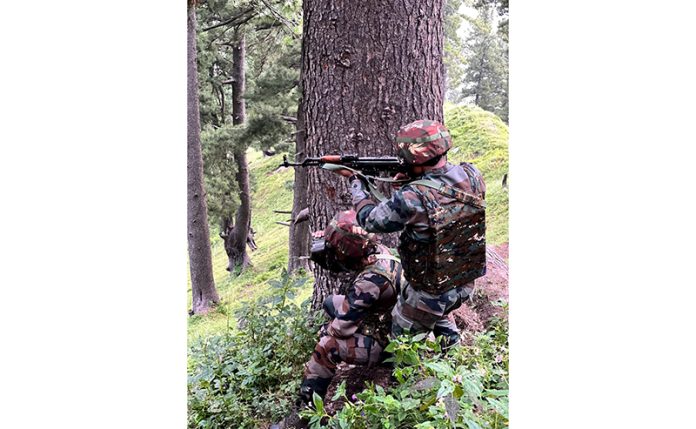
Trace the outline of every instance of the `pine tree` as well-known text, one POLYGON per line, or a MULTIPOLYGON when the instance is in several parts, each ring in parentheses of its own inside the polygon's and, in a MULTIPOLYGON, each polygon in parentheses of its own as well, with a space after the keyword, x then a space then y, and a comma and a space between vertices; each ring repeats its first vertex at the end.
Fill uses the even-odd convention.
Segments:
POLYGON ((460 11, 464 0, 447 0, 445 6, 444 33, 444 42, 445 50, 444 61, 446 77, 447 99, 451 101, 457 100, 460 96, 462 81, 466 64, 466 59, 464 55, 464 43, 458 32, 464 22, 464 18, 460 11))
POLYGON ((212 260, 209 236, 207 213, 206 198, 203 181, 203 163, 201 151, 198 91, 196 36, 196 1, 188 0, 188 21, 187 25, 188 39, 188 136, 187 140, 188 154, 187 170, 188 180, 187 191, 188 245, 192 290, 192 312, 196 314, 207 313, 212 306, 220 301, 214 282, 212 270, 212 260))
MULTIPOLYGON (((229 261, 228 270, 244 269, 251 262, 245 248, 251 227, 250 179, 246 161, 246 149, 251 146, 262 149, 281 148, 288 145, 287 140, 294 130, 293 124, 282 118, 294 118, 298 95, 273 93, 278 87, 289 86, 285 78, 274 82, 263 74, 269 69, 277 68, 279 56, 288 52, 277 47, 287 43, 287 29, 282 21, 285 17, 275 8, 284 5, 291 12, 293 2, 208 1, 201 11, 201 19, 206 25, 199 35, 199 43, 206 56, 202 58, 201 67, 209 72, 202 78, 201 115, 204 126, 203 140, 206 165, 206 182, 210 186, 211 214, 220 226, 220 234, 224 239, 229 261)), ((297 86, 297 76, 294 76, 293 85, 297 86)), ((292 88, 285 88, 285 92, 292 92, 292 88)))
POLYGON ((508 121, 508 55, 507 44, 496 27, 497 18, 497 3, 480 2, 475 5, 478 12, 478 17, 469 20, 471 27, 465 42, 465 56, 468 61, 462 82, 462 88, 459 99, 472 103, 486 110, 494 113, 506 122, 508 121))

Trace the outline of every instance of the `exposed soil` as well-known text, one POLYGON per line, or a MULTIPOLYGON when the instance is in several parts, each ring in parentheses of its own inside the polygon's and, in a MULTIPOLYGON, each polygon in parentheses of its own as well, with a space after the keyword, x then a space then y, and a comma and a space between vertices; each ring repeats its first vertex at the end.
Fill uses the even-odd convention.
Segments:
MULTIPOLYGON (((483 331, 493 316, 507 317, 502 308, 493 304, 500 299, 508 301, 508 242, 497 246, 487 247, 487 275, 475 281, 475 287, 472 299, 450 314, 450 317, 462 331, 462 337, 465 342, 471 341, 473 334, 483 331)), ((384 366, 376 366, 371 368, 340 364, 325 397, 325 406, 328 413, 332 414, 343 406, 344 399, 340 399, 335 402, 331 401, 339 384, 345 380, 346 384, 347 397, 351 398, 353 394, 363 390, 366 382, 370 382, 387 388, 395 383, 391 378, 391 368, 384 366)))
POLYGON ((493 247, 487 247, 487 272, 485 276, 475 281, 475 288, 471 299, 465 303, 458 309, 452 312, 450 316, 461 330, 465 341, 471 340, 471 334, 483 331, 492 317, 497 316, 504 317, 503 310, 500 306, 493 305, 496 301, 503 300, 508 301, 508 266, 507 262, 508 250, 508 243, 493 247))
POLYGON ((388 366, 377 366, 371 367, 347 365, 343 363, 338 366, 337 371, 327 391, 325 398, 325 407, 328 413, 332 415, 337 411, 343 407, 345 400, 340 398, 334 402, 330 400, 334 395, 337 387, 345 380, 346 384, 346 396, 352 399, 352 395, 362 391, 365 387, 365 382, 370 382, 386 388, 395 384, 391 377, 392 368, 388 366))

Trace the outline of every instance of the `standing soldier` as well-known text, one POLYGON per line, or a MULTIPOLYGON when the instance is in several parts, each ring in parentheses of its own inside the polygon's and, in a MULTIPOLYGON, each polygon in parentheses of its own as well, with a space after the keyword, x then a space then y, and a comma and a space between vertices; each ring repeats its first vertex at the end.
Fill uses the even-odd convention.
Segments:
POLYGON ((359 225, 369 232, 389 233, 401 230, 399 250, 407 283, 403 286, 393 313, 392 334, 396 336, 408 331, 412 334, 433 331, 436 336, 443 336, 446 347, 459 343, 460 333, 455 324, 446 318, 449 313, 460 306, 472 293, 475 279, 485 274, 485 185, 481 174, 473 165, 466 163, 456 166, 448 162, 446 153, 452 146, 450 134, 442 124, 429 120, 418 120, 402 127, 397 134, 398 155, 410 169, 409 175, 412 180, 393 193, 391 199, 378 203, 369 196, 366 185, 348 170, 338 170, 337 173, 350 178, 352 197, 359 225))
MULTIPOLYGON (((332 272, 356 272, 347 295, 328 295, 322 306, 332 320, 323 325, 320 331, 320 339, 306 367, 300 390, 300 402, 311 404, 313 392, 323 397, 340 362, 371 366, 383 360, 383 351, 388 343, 391 321, 390 313, 396 301, 403 280, 401 264, 395 252, 376 242, 373 236, 357 225, 355 212, 352 210, 338 213, 322 233, 316 234, 312 244, 311 260, 332 272)), ((295 413, 285 421, 285 427, 301 427, 295 413)))

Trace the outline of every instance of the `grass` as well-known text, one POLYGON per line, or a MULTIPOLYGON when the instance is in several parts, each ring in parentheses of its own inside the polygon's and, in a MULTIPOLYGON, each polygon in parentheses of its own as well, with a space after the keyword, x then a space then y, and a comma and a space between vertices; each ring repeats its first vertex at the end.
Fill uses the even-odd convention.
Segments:
POLYGON ((502 187, 502 179, 504 174, 508 172, 508 129, 502 120, 495 115, 477 107, 465 106, 446 106, 445 111, 446 125, 452 135, 454 147, 448 152, 448 158, 453 164, 465 161, 473 163, 483 174, 487 190, 486 194, 487 206, 487 242, 491 244, 500 244, 508 241, 508 191, 502 187))
MULTIPOLYGON (((292 169, 285 169, 275 172, 282 161, 282 155, 264 157, 260 151, 250 150, 248 156, 252 187, 252 226, 256 233, 255 238, 258 249, 250 254, 253 266, 240 275, 235 277, 226 271, 227 259, 222 239, 217 235, 218 231, 211 227, 211 242, 213 261, 213 272, 216 286, 223 304, 217 310, 205 316, 193 316, 189 318, 189 341, 214 333, 220 332, 234 325, 234 312, 247 301, 267 293, 268 289, 266 281, 280 277, 282 269, 287 267, 288 255, 288 228, 274 222, 279 221, 286 221, 289 215, 275 214, 272 210, 291 210, 293 197, 291 185, 294 177, 292 169)), ((296 299, 302 301, 311 295, 311 284, 307 284, 296 299)), ((189 278, 188 289, 189 307, 191 303, 191 287, 189 278)))
MULTIPOLYGON (((226 271, 227 259, 222 240, 215 227, 211 228, 211 240, 214 278, 222 303, 215 311, 207 316, 190 316, 188 325, 189 341, 234 327, 234 312, 247 301, 269 293, 268 280, 279 278, 288 261, 288 228, 274 222, 287 220, 289 215, 275 214, 272 210, 292 210, 292 183, 294 176, 292 169, 276 171, 283 158, 281 154, 265 158, 260 151, 250 150, 248 156, 252 189, 252 226, 256 232, 255 239, 259 250, 250 253, 253 266, 235 278, 226 271)), ((454 146, 448 156, 452 162, 471 161, 481 170, 487 185, 487 240, 491 245, 508 241, 508 194, 501 184, 503 175, 508 171, 508 128, 496 115, 475 107, 463 106, 446 106, 445 111, 446 124, 453 137, 454 146)), ((309 297, 312 291, 312 285, 309 281, 295 299, 299 302, 309 297)), ((188 288, 189 309, 191 302, 191 288, 189 279, 188 288)))

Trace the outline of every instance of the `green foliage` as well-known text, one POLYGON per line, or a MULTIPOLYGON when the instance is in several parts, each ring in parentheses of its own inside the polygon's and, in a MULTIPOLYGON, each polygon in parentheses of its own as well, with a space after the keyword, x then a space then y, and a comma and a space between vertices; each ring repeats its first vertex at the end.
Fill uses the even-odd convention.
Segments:
POLYGON ((446 106, 445 111, 446 125, 452 135, 454 147, 448 152, 448 159, 454 163, 465 161, 474 163, 484 176, 487 189, 486 197, 487 203, 487 241, 492 244, 496 244, 508 241, 508 191, 502 187, 502 176, 508 172, 508 128, 502 120, 492 113, 473 106, 446 106))
POLYGON ((290 277, 284 269, 281 278, 269 281, 272 292, 269 296, 260 298, 237 312, 240 329, 202 339, 192 345, 189 352, 188 403, 188 427, 193 428, 220 428, 224 427, 245 428, 258 427, 260 423, 280 419, 288 412, 298 391, 304 363, 316 340, 317 315, 310 312, 308 300, 299 305, 293 302, 296 292, 307 282, 307 277, 290 277))
POLYGON ((445 53, 443 58, 446 74, 446 86, 448 99, 456 99, 458 95, 456 89, 461 86, 466 60, 464 53, 463 39, 457 33, 463 22, 463 16, 459 11, 462 5, 462 0, 447 0, 445 6, 443 26, 444 34, 444 47, 445 53))
POLYGON ((498 32, 503 40, 507 43, 509 43, 509 0, 473 0, 473 7, 480 10, 486 8, 495 9, 498 16, 498 32))
POLYGON ((503 121, 508 122, 508 58, 507 35, 507 20, 505 20, 505 33, 498 32, 498 23, 501 17, 502 10, 507 15, 507 8, 498 9, 499 5, 496 1, 482 0, 468 0, 467 3, 476 9, 478 15, 474 18, 466 18, 469 24, 469 31, 463 43, 463 54, 466 59, 466 69, 461 79, 462 87, 455 91, 459 93, 459 97, 452 97, 455 102, 463 101, 474 104, 499 116, 503 121))
POLYGON ((394 375, 399 384, 388 389, 373 385, 349 399, 345 392, 345 385, 340 385, 333 399, 344 398, 346 405, 333 416, 327 414, 320 399, 315 397, 315 409, 303 410, 303 415, 310 419, 311 427, 348 428, 453 428, 503 428, 508 426, 508 415, 509 355, 507 339, 508 324, 506 319, 495 319, 487 332, 476 337, 472 345, 455 347, 443 355, 439 341, 434 341, 422 335, 411 337, 401 337, 391 342, 386 350, 393 354, 390 360, 395 364, 394 375))
MULTIPOLYGON (((239 276, 233 277, 225 270, 228 261, 223 242, 215 230, 211 230, 211 239, 214 279, 222 302, 219 307, 224 308, 225 312, 220 311, 203 317, 195 316, 189 318, 189 340, 193 341, 200 337, 218 333, 227 329, 229 320, 237 309, 247 305, 248 301, 271 293, 265 285, 268 280, 280 277, 283 268, 287 267, 288 255, 287 241, 289 233, 287 227, 275 223, 287 219, 284 215, 276 214, 272 210, 288 210, 292 208, 293 194, 286 184, 292 182, 293 176, 292 168, 275 171, 282 160, 281 154, 270 157, 264 157, 261 152, 250 149, 247 153, 252 184, 252 225, 256 233, 255 239, 258 246, 257 250, 249 253, 253 265, 239 276)), ((299 302, 312 294, 311 284, 306 284, 295 301, 299 302)))
POLYGON ((245 150, 249 148, 287 150, 296 128, 287 118, 295 118, 299 97, 298 91, 300 47, 299 39, 286 27, 286 23, 298 22, 301 8, 297 0, 271 1, 267 3, 272 9, 262 3, 243 0, 207 0, 197 9, 199 24, 198 38, 199 98, 207 200, 211 221, 218 224, 222 218, 232 218, 239 205, 235 165, 232 154, 235 150, 245 150), (246 48, 245 98, 246 110, 246 123, 232 126, 232 106, 233 50, 244 35, 246 48), (218 24, 229 21, 233 17, 239 17, 233 23, 214 28, 218 24))

